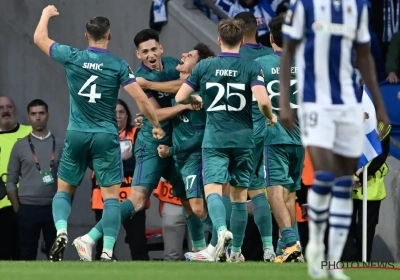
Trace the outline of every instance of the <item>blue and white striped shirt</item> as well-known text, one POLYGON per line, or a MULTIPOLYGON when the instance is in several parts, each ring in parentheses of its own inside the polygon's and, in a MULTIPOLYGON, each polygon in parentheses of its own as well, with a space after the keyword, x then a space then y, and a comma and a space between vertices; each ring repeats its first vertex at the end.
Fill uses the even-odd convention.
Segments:
POLYGON ((368 23, 368 8, 365 0, 292 0, 282 31, 285 37, 300 42, 296 54, 299 103, 314 103, 324 107, 331 107, 332 105, 351 106, 361 103, 362 94, 358 85, 354 63, 354 44, 370 44, 370 37, 368 23))

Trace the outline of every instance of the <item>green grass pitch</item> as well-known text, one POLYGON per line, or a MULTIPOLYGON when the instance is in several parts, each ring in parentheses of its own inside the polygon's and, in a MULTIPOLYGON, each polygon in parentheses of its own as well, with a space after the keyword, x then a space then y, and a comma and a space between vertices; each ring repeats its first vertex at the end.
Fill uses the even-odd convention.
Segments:
MULTIPOLYGON (((307 274, 306 264, 302 263, 286 263, 282 264, 249 262, 241 263, 202 263, 180 262, 116 262, 112 263, 68 261, 55 263, 41 261, 31 262, 0 262, 0 279, 3 280, 74 280, 125 280, 129 279, 148 280, 225 280, 238 279, 245 280, 262 279, 293 280, 310 279, 307 274)), ((372 280, 380 279, 381 280, 400 279, 400 270, 364 269, 348 269, 344 272, 353 279, 372 280)), ((395 267, 400 268, 400 263, 396 263, 395 267)))

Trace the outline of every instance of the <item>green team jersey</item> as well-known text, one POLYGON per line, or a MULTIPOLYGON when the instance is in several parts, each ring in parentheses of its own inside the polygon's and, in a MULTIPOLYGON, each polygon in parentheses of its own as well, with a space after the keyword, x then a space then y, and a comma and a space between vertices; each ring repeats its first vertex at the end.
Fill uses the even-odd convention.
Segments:
POLYGON ((260 65, 254 61, 242 58, 240 54, 236 53, 220 53, 218 57, 200 61, 193 70, 191 74, 185 82, 194 89, 199 90, 202 94, 203 106, 207 114, 206 126, 202 148, 254 148, 252 112, 252 86, 257 85, 264 85, 264 80, 260 65))
MULTIPOLYGON (((206 110, 202 109, 198 111, 190 110, 185 110, 179 115, 172 119, 173 128, 172 139, 172 145, 176 147, 189 140, 194 138, 198 134, 203 134, 204 132, 206 121, 207 116, 205 111, 206 110)), ((189 153, 180 153, 175 157, 184 159, 193 156, 202 156, 201 143, 198 148, 189 153)), ((171 100, 173 106, 178 104, 173 96, 171 100)))
POLYGON ((115 110, 117 102, 120 86, 125 86, 136 81, 133 71, 125 61, 110 54, 108 50, 93 47, 89 47, 85 50, 81 50, 65 45, 53 43, 50 49, 50 55, 52 59, 63 65, 65 70, 70 97, 70 115, 67 130, 98 133, 99 132, 111 133, 119 136, 115 110))
MULTIPOLYGON (((291 107, 295 110, 296 122, 294 131, 285 130, 287 129, 278 121, 274 126, 266 127, 265 140, 265 144, 268 145, 285 144, 302 145, 299 121, 297 117, 297 110, 298 106, 296 94, 297 92, 297 77, 296 79, 297 68, 293 62, 292 67, 291 76, 290 99, 291 107)), ((278 117, 279 121, 279 83, 280 63, 280 52, 275 52, 274 54, 261 57, 255 60, 260 64, 265 75, 265 84, 270 97, 273 111, 278 117)))
POLYGON ((244 44, 240 49, 239 53, 240 53, 242 57, 247 59, 254 60, 259 57, 266 55, 272 54, 274 52, 272 48, 266 47, 261 44, 244 44))
MULTIPOLYGON (((253 133, 255 138, 264 137, 267 122, 266 118, 263 113, 259 110, 258 103, 253 95, 252 107, 253 129, 253 133)), ((266 47, 260 44, 244 44, 240 49, 239 53, 241 54, 243 58, 254 60, 259 57, 265 56, 273 53, 273 48, 266 47)))
MULTIPOLYGON (((172 57, 162 57, 163 71, 152 70, 143 63, 139 66, 135 72, 135 76, 144 78, 144 79, 155 82, 163 82, 168 81, 175 80, 179 79, 179 73, 176 69, 177 65, 181 62, 177 59, 172 57)), ((162 121, 159 123, 165 132, 165 137, 159 140, 154 138, 152 132, 153 127, 150 121, 145 117, 143 117, 143 126, 138 134, 138 138, 144 141, 148 141, 161 144, 170 145, 171 143, 172 129, 172 125, 170 120, 162 121)), ((149 98, 155 98, 158 103, 160 108, 171 107, 171 94, 167 93, 150 90, 146 90, 145 92, 149 98)))

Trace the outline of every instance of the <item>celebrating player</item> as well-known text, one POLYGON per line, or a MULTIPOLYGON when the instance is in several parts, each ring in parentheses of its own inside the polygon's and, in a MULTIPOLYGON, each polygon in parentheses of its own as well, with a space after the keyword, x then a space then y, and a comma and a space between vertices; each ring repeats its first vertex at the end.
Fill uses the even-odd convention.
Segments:
MULTIPOLYGON (((155 111, 163 129, 166 133, 164 138, 160 140, 154 139, 151 135, 151 124, 148 118, 144 118, 143 124, 135 142, 134 150, 136 165, 132 181, 132 186, 129 198, 120 204, 121 212, 120 218, 122 221, 135 213, 143 210, 153 190, 157 188, 159 182, 162 177, 169 181, 175 190, 184 190, 184 184, 181 177, 177 173, 171 158, 163 158, 159 157, 157 149, 159 145, 171 145, 172 130, 171 119, 186 109, 191 109, 192 105, 182 105, 171 107, 171 97, 168 93, 150 90, 145 90, 147 96, 155 111)), ((134 42, 137 48, 136 56, 143 61, 135 72, 135 76, 140 76, 146 78, 151 81, 169 81, 179 79, 179 73, 176 68, 180 61, 171 57, 166 57, 162 58, 163 48, 159 42, 159 38, 156 31, 149 29, 141 30, 135 37, 134 42)), ((77 239, 73 242, 85 248, 85 250, 77 250, 82 260, 88 260, 87 254, 92 251, 93 244, 103 235, 102 219, 91 229, 89 233, 77 239)))
MULTIPOLYGON (((266 128, 266 121, 265 117, 259 109, 258 106, 257 100, 253 97, 252 105, 253 131, 255 145, 254 154, 254 167, 252 175, 252 179, 248 191, 254 211, 254 220, 259 230, 263 245, 264 256, 264 261, 273 262, 275 259, 275 255, 272 240, 272 218, 270 208, 264 190, 265 186, 264 139, 266 128)), ((247 12, 241 12, 233 18, 243 20, 245 24, 244 43, 239 52, 243 58, 254 60, 255 58, 273 53, 272 49, 256 43, 257 27, 257 21, 253 13, 247 12)))
MULTIPOLYGON (((294 229, 296 218, 295 207, 296 193, 301 187, 301 181, 305 152, 301 140, 299 124, 296 117, 295 128, 293 131, 286 130, 279 121, 274 127, 268 127, 265 132, 265 159, 266 181, 269 202, 280 230, 281 237, 278 241, 277 252, 278 257, 274 262, 289 262, 297 259, 301 255, 301 251, 300 247, 297 243, 297 235, 294 229)), ((282 43, 282 25, 284 21, 284 17, 280 16, 272 19, 269 23, 271 44, 274 50, 274 54, 260 57, 256 60, 261 66, 265 75, 265 84, 272 103, 273 112, 279 116, 279 85, 280 59, 282 43)), ((297 90, 296 83, 296 67, 292 67, 292 72, 290 84, 291 95, 290 97, 291 107, 295 109, 298 107, 295 94, 297 90)))
POLYGON ((240 261, 240 253, 247 221, 247 189, 249 185, 253 162, 253 152, 254 148, 252 114, 252 91, 258 101, 260 110, 270 119, 271 125, 275 123, 271 109, 271 105, 263 83, 264 79, 260 66, 255 62, 241 58, 239 52, 240 46, 243 40, 244 24, 242 20, 228 19, 221 21, 218 26, 219 35, 218 42, 222 51, 217 58, 213 58, 201 61, 196 66, 177 94, 176 101, 183 104, 199 103, 203 102, 207 115, 206 128, 202 146, 203 150, 203 156, 204 188, 209 212, 213 225, 217 228, 218 240, 216 248, 216 261, 226 261, 226 248, 232 243, 232 252, 228 261, 235 262, 240 261), (232 232, 228 231, 225 220, 225 208, 221 200, 222 184, 231 181, 232 214, 230 228, 232 232), (192 95, 194 91, 200 89, 202 96, 192 95))
POLYGON ((328 261, 339 261, 346 241, 352 216, 352 203, 351 192, 353 177, 363 148, 364 126, 363 128, 364 114, 361 104, 362 96, 358 87, 353 62, 353 51, 355 47, 358 68, 373 98, 376 109, 377 120, 385 126, 381 133, 386 134, 389 122, 376 80, 375 69, 370 51, 370 36, 368 26, 368 7, 364 0, 331 1, 297 0, 292 2, 283 27, 285 37, 281 59, 280 88, 280 116, 282 124, 289 129, 293 129, 295 123, 294 114, 290 106, 290 86, 292 60, 297 47, 297 65, 299 112, 303 144, 308 148, 315 172, 315 180, 308 197, 310 238, 306 251, 306 255, 310 276, 317 278, 330 276, 336 279, 347 279, 342 270, 321 270, 321 261, 325 260, 323 243, 328 217, 330 226, 328 261))
POLYGON ((61 261, 68 240, 67 231, 67 222, 71 209, 71 197, 75 191, 76 187, 80 185, 87 168, 89 159, 92 158, 94 171, 101 188, 104 204, 103 220, 104 240, 102 260, 107 261, 111 259, 113 249, 120 226, 120 208, 118 200, 120 184, 123 180, 122 173, 122 163, 120 157, 120 148, 118 140, 118 131, 115 110, 120 84, 135 99, 140 109, 149 119, 152 125, 152 137, 160 139, 164 137, 164 132, 160 126, 153 108, 148 99, 136 82, 135 77, 128 64, 123 60, 111 55, 107 49, 111 36, 109 19, 102 17, 96 17, 90 20, 86 25, 87 32, 85 36, 89 43, 89 47, 85 50, 79 50, 66 45, 56 43, 48 37, 48 23, 50 18, 60 15, 54 6, 50 5, 44 9, 34 35, 34 41, 37 46, 54 60, 63 65, 66 72, 71 101, 70 108, 70 116, 66 138, 58 173, 58 190, 53 201, 53 215, 57 232, 57 237, 50 251, 50 261, 61 261))

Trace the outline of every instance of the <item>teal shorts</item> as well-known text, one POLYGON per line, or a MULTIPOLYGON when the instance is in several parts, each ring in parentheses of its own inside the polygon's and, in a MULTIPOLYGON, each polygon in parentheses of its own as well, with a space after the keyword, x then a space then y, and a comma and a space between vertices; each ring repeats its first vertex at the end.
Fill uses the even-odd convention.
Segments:
POLYGON ((305 151, 303 146, 297 145, 282 144, 280 145, 271 145, 265 146, 265 155, 266 177, 266 184, 268 187, 273 186, 282 186, 292 192, 298 191, 301 187, 301 180, 304 163, 305 151))
POLYGON ((175 158, 175 166, 177 170, 180 174, 185 186, 186 199, 197 198, 204 198, 204 190, 202 174, 202 160, 201 156, 194 156, 186 159, 175 158))
POLYGON ((123 174, 123 169, 120 146, 118 135, 106 133, 97 133, 74 131, 67 131, 64 145, 58 171, 58 177, 62 180, 74 186, 78 187, 81 183, 85 175, 90 160, 92 160, 93 168, 97 181, 101 187, 107 187, 122 183, 124 179, 123 174))
POLYGON ((249 190, 256 190, 263 189, 266 187, 265 176, 266 178, 265 171, 265 166, 264 145, 264 137, 260 138, 258 138, 254 139, 255 145, 254 152, 254 163, 251 178, 249 190))
POLYGON ((145 142, 139 139, 136 139, 134 148, 136 164, 131 186, 141 186, 147 188, 149 188, 151 192, 157 188, 161 177, 167 180, 172 186, 177 193, 184 192, 184 184, 175 167, 172 157, 164 158, 159 157, 157 149, 159 145, 158 143, 153 143, 145 142))
POLYGON ((202 152, 203 160, 203 179, 204 185, 215 183, 223 184, 229 182, 232 186, 249 187, 251 174, 252 173, 254 157, 252 148, 203 148, 202 152))

